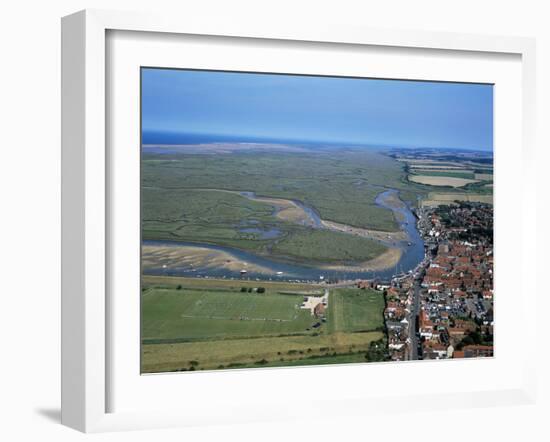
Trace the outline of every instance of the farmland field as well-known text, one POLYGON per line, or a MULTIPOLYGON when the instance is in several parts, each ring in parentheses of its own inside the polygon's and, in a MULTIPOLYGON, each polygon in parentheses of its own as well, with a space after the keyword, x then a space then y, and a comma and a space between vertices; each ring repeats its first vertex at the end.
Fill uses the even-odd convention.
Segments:
POLYGON ((493 204, 493 158, 492 153, 484 152, 458 152, 450 150, 416 149, 412 151, 408 149, 397 149, 390 154, 398 161, 406 165, 405 168, 408 173, 407 180, 423 186, 427 193, 421 197, 420 206, 425 207, 444 205, 458 201, 480 202, 493 204), (454 188, 446 190, 442 189, 443 187, 454 188))
POLYGON ((478 180, 493 180, 493 174, 487 173, 476 173, 475 175, 475 179, 478 180))
POLYGON ((456 187, 462 187, 468 184, 477 182, 476 180, 457 177, 446 176, 420 175, 409 175, 409 180, 416 183, 428 185, 433 186, 456 187))
POLYGON ((436 162, 430 163, 414 163, 406 162, 411 170, 417 172, 421 170, 445 171, 459 171, 463 169, 465 165, 457 164, 447 164, 442 162, 440 163, 436 162))
POLYGON ((421 202, 425 206, 432 206, 449 204, 455 201, 480 202, 489 204, 493 203, 493 194, 484 194, 462 193, 449 193, 431 192, 426 199, 421 202))
POLYGON ((472 170, 456 169, 458 170, 423 170, 425 169, 416 170, 415 168, 414 173, 417 175, 429 176, 450 177, 469 179, 483 179, 476 177, 472 170))
POLYGON ((324 323, 314 317, 309 310, 300 308, 305 296, 322 296, 326 290, 317 285, 302 285, 287 283, 249 282, 210 280, 200 289, 195 280, 184 278, 160 278, 150 277, 143 283, 142 302, 142 370, 146 372, 196 369, 235 368, 258 364, 275 366, 284 361, 299 365, 334 363, 350 360, 365 361, 365 353, 370 343, 383 338, 383 295, 378 292, 355 289, 330 289, 328 300, 329 309, 324 323), (259 285, 266 290, 262 293, 257 292, 259 285))

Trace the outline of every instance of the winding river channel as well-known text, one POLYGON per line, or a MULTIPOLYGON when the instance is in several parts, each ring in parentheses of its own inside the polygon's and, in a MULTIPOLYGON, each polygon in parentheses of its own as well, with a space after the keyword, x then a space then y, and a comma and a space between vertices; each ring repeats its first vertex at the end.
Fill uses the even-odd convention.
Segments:
MULTIPOLYGON (((392 210, 401 230, 406 235, 406 239, 398 240, 383 237, 376 239, 390 248, 398 248, 402 251, 398 263, 390 268, 379 270, 346 271, 345 269, 329 270, 276 261, 264 256, 259 256, 252 253, 229 247, 200 243, 172 241, 143 241, 143 246, 152 246, 174 248, 198 248, 210 250, 215 253, 221 252, 237 261, 247 263, 250 267, 246 274, 246 278, 317 281, 321 278, 342 280, 379 278, 388 279, 397 274, 413 270, 424 259, 424 243, 416 226, 417 220, 410 207, 398 197, 398 191, 394 189, 387 189, 378 194, 375 203, 381 207, 392 210)), ((165 266, 159 261, 158 265, 148 265, 143 267, 143 273, 154 275, 235 278, 243 277, 238 269, 221 266, 191 266, 187 264, 165 266)), ((305 216, 301 222, 317 229, 328 228, 315 209, 297 200, 287 200, 304 212, 305 216)), ((261 231, 253 225, 243 225, 239 231, 258 234, 263 239, 275 238, 280 232, 276 229, 261 231)), ((253 192, 238 192, 243 196, 252 200, 267 202, 271 201, 281 201, 280 199, 256 196, 253 192)), ((280 209, 275 205, 274 215, 280 209)))

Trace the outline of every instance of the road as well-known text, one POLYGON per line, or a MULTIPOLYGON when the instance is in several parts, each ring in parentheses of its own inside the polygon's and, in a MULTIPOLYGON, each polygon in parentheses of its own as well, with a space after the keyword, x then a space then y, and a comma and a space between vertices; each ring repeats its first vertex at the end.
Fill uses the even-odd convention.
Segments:
POLYGON ((416 332, 416 324, 420 309, 420 282, 415 279, 413 287, 414 292, 410 312, 409 325, 410 351, 410 360, 418 360, 418 336, 416 332))

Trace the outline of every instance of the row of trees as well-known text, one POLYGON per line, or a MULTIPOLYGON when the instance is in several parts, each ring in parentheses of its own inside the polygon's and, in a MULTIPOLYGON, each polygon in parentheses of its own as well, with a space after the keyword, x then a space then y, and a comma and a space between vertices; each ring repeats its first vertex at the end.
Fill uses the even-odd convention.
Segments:
MULTIPOLYGON (((254 288, 250 287, 241 287, 241 289, 240 291, 244 293, 245 292, 252 293, 254 290, 254 288)), ((265 288, 263 287, 258 287, 256 290, 257 293, 265 293, 265 288)))

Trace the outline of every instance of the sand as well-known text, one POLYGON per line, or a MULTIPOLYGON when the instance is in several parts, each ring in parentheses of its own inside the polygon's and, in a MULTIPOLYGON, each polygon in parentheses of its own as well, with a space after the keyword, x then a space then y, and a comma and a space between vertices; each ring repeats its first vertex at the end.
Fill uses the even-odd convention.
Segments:
MULTIPOLYGON (((274 271, 266 267, 241 260, 228 252, 220 250, 215 250, 198 246, 144 245, 142 249, 142 270, 157 269, 164 265, 167 270, 180 268, 223 269, 238 272, 244 269, 250 272, 255 272, 274 276, 274 271)), ((349 272, 376 271, 394 267, 401 257, 402 250, 398 248, 391 248, 374 259, 353 265, 320 265, 319 269, 349 272)))
POLYGON ((401 248, 390 248, 382 254, 371 260, 351 266, 335 265, 329 265, 321 266, 322 269, 327 270, 350 272, 355 272, 378 271, 394 267, 399 261, 403 252, 401 248))
POLYGON ((238 272, 244 269, 251 272, 259 272, 267 274, 275 274, 272 270, 263 266, 246 262, 237 258, 229 252, 197 246, 169 245, 144 245, 142 248, 142 266, 144 270, 166 266, 165 269, 171 269, 184 267, 188 268, 217 269, 224 269, 238 272))
POLYGON ((387 232, 374 230, 355 227, 350 226, 330 221, 323 220, 322 222, 323 226, 331 230, 352 234, 363 237, 382 241, 386 242, 397 241, 402 241, 407 239, 407 234, 403 231, 391 232, 387 232))

